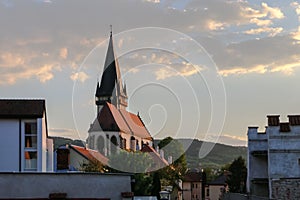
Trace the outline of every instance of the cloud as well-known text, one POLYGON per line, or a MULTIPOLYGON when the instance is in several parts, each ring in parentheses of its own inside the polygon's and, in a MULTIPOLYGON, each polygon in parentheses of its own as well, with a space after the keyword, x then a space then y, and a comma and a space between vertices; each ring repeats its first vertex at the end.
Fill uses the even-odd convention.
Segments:
POLYGON ((266 15, 267 15, 272 19, 280 19, 284 18, 284 14, 283 13, 280 9, 281 8, 276 7, 272 7, 268 6, 268 4, 263 2, 261 5, 262 5, 263 11, 266 15))
POLYGON ((213 20, 209 20, 208 22, 207 20, 207 28, 210 30, 223 30, 225 25, 226 25, 225 23, 217 22, 213 20))
POLYGON ((23 65, 25 62, 25 58, 22 56, 18 54, 14 54, 9 52, 6 52, 0 55, 0 67, 13 67, 19 65, 23 65))
POLYGON ((227 144, 225 145, 240 146, 247 146, 247 138, 238 136, 236 136, 228 134, 223 134, 219 136, 216 136, 212 134, 207 136, 209 137, 205 140, 209 142, 211 141, 213 142, 217 140, 218 143, 227 144))
POLYGON ((242 75, 246 74, 253 73, 263 74, 267 72, 267 66, 259 65, 251 68, 244 68, 240 67, 229 69, 220 70, 219 73, 221 75, 225 77, 229 76, 230 75, 242 75))
POLYGON ((63 59, 67 59, 68 53, 68 49, 66 48, 61 48, 60 51, 60 57, 63 59))
POLYGON ((281 72, 287 75, 292 75, 294 74, 294 70, 298 68, 300 68, 300 61, 298 62, 292 63, 280 65, 277 66, 272 69, 271 72, 281 72))
POLYGON ((77 80, 83 83, 84 82, 90 77, 84 72, 77 72, 75 73, 74 73, 70 76, 71 80, 75 81, 77 80))
POLYGON ((269 19, 263 19, 255 18, 251 18, 250 21, 250 23, 256 24, 258 26, 263 26, 265 27, 273 24, 273 22, 269 19))
POLYGON ((275 35, 277 36, 263 38, 259 39, 253 39, 225 45, 220 41, 211 39, 209 40, 201 39, 206 41, 202 43, 209 53, 211 53, 213 59, 216 63, 219 68, 220 72, 219 73, 225 76, 233 75, 234 74, 239 75, 253 73, 263 74, 264 73, 272 73, 277 67, 291 64, 298 63, 300 59, 300 47, 296 40, 291 37, 291 35, 275 35))
POLYGON ((173 77, 180 76, 186 77, 191 76, 195 74, 199 73, 199 69, 203 69, 198 66, 193 65, 189 63, 180 63, 182 64, 171 65, 166 67, 162 67, 154 71, 154 75, 155 74, 157 80, 162 80, 173 77))
POLYGON ((63 128, 49 128, 49 135, 51 136, 64 137, 74 139, 78 139, 80 138, 77 133, 77 131, 73 129, 63 128))
POLYGON ((274 37, 275 36, 283 31, 283 28, 281 27, 274 27, 276 28, 268 27, 265 27, 261 28, 251 29, 243 32, 250 35, 258 35, 262 33, 269 33, 270 38, 271 37, 274 37))
POLYGON ((300 4, 297 2, 293 2, 292 1, 291 6, 294 7, 297 14, 300 15, 300 4))
POLYGON ((297 31, 293 32, 291 32, 291 34, 292 38, 296 40, 300 40, 300 26, 299 26, 297 31))

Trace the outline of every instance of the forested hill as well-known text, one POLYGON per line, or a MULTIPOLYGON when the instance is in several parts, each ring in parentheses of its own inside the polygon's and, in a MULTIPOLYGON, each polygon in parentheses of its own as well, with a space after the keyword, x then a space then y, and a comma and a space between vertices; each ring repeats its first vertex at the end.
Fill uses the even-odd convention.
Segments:
MULTIPOLYGON (((205 168, 208 167, 218 169, 225 165, 226 164, 230 163, 235 159, 241 156, 246 160, 247 160, 247 147, 241 146, 234 146, 226 145, 218 143, 214 145, 213 149, 211 150, 209 154, 202 159, 199 158, 199 151, 203 143, 203 142, 196 139, 177 139, 182 145, 186 150, 185 152, 188 165, 189 168, 198 168, 200 164, 201 168, 205 168)), ((158 144, 159 140, 155 140, 155 144, 158 144)))

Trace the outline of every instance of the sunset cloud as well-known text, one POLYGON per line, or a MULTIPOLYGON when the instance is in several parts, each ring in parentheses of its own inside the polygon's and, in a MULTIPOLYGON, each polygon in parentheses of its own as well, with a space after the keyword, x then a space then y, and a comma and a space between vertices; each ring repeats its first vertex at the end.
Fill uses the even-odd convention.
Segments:
POLYGON ((270 38, 271 37, 275 36, 283 31, 283 28, 281 27, 271 28, 273 27, 265 27, 261 28, 251 29, 243 32, 250 35, 257 35, 263 33, 269 33, 270 38))
POLYGON ((60 51, 60 57, 63 59, 67 59, 68 53, 68 49, 66 48, 61 48, 60 51))
POLYGON ((78 72, 74 73, 70 76, 71 80, 75 81, 79 80, 78 81, 82 82, 82 83, 86 81, 89 77, 85 72, 78 72))

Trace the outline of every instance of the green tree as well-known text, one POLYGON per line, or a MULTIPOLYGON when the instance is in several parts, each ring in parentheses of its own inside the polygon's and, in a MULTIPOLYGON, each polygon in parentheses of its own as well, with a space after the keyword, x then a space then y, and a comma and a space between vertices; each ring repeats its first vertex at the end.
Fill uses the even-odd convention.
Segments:
POLYGON ((121 152, 109 156, 109 165, 112 171, 138 173, 142 173, 147 172, 149 168, 150 168, 152 163, 151 158, 147 153, 139 152, 129 152, 122 150, 119 151, 121 152))
POLYGON ((159 198, 160 200, 160 197, 159 192, 161 191, 161 187, 160 174, 157 170, 156 172, 153 172, 152 175, 152 183, 151 194, 152 196, 156 196, 158 200, 159 198))
POLYGON ((245 193, 246 191, 246 186, 247 170, 245 162, 245 160, 240 156, 232 162, 228 169, 231 173, 230 177, 228 181, 229 188, 230 192, 241 193, 245 193))
POLYGON ((136 196, 144 196, 151 195, 152 183, 152 178, 151 174, 145 173, 139 173, 134 175, 135 182, 134 184, 133 191, 136 196))
POLYGON ((106 171, 106 167, 100 162, 98 160, 94 159, 94 160, 86 162, 84 162, 80 163, 80 166, 79 171, 90 172, 100 172, 102 173, 106 171))
POLYGON ((160 149, 164 151, 165 158, 167 158, 171 156, 174 162, 167 167, 161 170, 160 171, 162 180, 162 184, 164 185, 168 184, 169 185, 174 185, 175 181, 183 177, 187 169, 186 157, 185 156, 183 148, 181 143, 174 139, 170 137, 168 137, 160 141, 158 145, 160 149))

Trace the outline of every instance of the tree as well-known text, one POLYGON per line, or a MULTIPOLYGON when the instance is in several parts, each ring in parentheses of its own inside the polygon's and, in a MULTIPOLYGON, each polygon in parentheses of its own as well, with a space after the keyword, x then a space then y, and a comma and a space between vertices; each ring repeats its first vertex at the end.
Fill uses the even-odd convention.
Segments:
POLYGON ((160 199, 159 191, 160 192, 161 190, 161 186, 160 175, 158 171, 154 172, 152 174, 152 183, 151 194, 152 196, 156 196, 158 200, 159 199, 160 199))
POLYGON ((87 162, 82 162, 80 165, 79 171, 90 172, 100 172, 102 173, 106 171, 106 167, 99 161, 95 159, 91 161, 90 160, 87 162))
POLYGON ((114 171, 123 172, 138 173, 142 173, 147 172, 149 168, 150 168, 152 163, 151 158, 147 153, 139 152, 129 152, 122 150, 119 151, 121 152, 109 156, 109 165, 113 172, 114 171))
POLYGON ((166 158, 170 157, 171 156, 174 162, 167 167, 161 170, 160 169, 161 177, 164 179, 162 183, 170 185, 174 185, 177 180, 183 177, 187 169, 187 165, 185 156, 183 148, 180 142, 177 141, 170 137, 168 137, 160 141, 158 145, 160 149, 164 151, 164 154, 166 158))
POLYGON ((230 177, 228 181, 229 188, 230 192, 241 193, 245 193, 246 191, 246 186, 247 170, 245 162, 245 160, 240 156, 232 162, 228 169, 231 173, 230 177))

